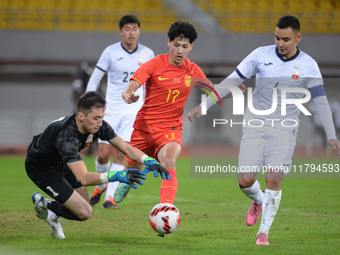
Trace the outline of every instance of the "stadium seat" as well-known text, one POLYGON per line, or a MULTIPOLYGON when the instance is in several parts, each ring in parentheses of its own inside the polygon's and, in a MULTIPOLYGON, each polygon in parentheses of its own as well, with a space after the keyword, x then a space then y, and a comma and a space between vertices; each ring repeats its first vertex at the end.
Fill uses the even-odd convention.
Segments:
POLYGON ((147 18, 147 23, 143 25, 143 31, 158 32, 163 32, 167 30, 169 26, 169 19, 172 22, 178 19, 175 13, 164 5, 162 1, 156 0, 98 0, 96 1, 90 0, 13 0, 0 0, 0 29, 11 30, 44 30, 49 31, 53 30, 72 31, 118 31, 117 23, 122 16, 126 14, 134 14, 142 21, 147 18))
POLYGON ((267 33, 273 31, 272 23, 276 21, 280 16, 287 14, 288 9, 290 14, 295 15, 301 20, 303 20, 302 32, 313 33, 339 33, 339 28, 333 24, 339 24, 340 5, 340 1, 328 0, 289 0, 283 1, 261 0, 262 1, 254 0, 192 0, 197 6, 217 20, 222 28, 231 33, 267 33))
MULTIPOLYGON (((170 24, 178 18, 173 10, 164 5, 163 1, 155 0, 72 0, 0 0, 0 29, 11 30, 44 30, 49 31, 53 30, 74 31, 118 31, 117 23, 120 17, 129 13, 137 16, 143 24, 143 31, 150 32, 163 32, 167 30, 170 24)), ((190 0, 219 23, 222 29, 232 33, 267 33, 272 32, 273 28, 271 24, 287 12, 298 17, 301 21, 303 33, 339 33, 340 11, 340 1, 328 0, 289 0, 283 1, 261 0, 190 0)))

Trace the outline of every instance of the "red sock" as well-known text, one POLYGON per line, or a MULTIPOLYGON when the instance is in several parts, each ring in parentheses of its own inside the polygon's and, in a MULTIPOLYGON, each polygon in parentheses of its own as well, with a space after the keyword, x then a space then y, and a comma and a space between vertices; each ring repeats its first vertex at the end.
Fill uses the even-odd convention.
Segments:
POLYGON ((169 203, 173 204, 175 199, 178 186, 178 184, 176 174, 176 170, 174 169, 167 169, 171 176, 171 180, 163 179, 162 182, 160 190, 160 202, 163 203, 169 203))

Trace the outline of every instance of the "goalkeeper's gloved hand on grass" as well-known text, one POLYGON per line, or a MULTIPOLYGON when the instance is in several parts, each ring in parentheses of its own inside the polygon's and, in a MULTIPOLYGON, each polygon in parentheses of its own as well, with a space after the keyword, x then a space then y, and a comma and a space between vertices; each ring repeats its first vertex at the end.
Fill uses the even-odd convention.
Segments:
POLYGON ((146 174, 147 173, 150 171, 153 171, 154 173, 154 177, 157 177, 159 172, 161 175, 162 179, 165 179, 170 180, 171 178, 171 176, 169 172, 162 166, 160 164, 157 160, 151 157, 146 157, 144 160, 144 165, 145 163, 146 167, 142 172, 146 174))
POLYGON ((108 172, 108 178, 109 182, 113 182, 118 181, 120 182, 129 184, 132 187, 136 189, 139 187, 135 184, 137 183, 141 185, 142 185, 145 183, 139 179, 141 179, 145 180, 146 178, 145 173, 137 169, 131 168, 133 169, 127 169, 120 171, 112 171, 108 172))

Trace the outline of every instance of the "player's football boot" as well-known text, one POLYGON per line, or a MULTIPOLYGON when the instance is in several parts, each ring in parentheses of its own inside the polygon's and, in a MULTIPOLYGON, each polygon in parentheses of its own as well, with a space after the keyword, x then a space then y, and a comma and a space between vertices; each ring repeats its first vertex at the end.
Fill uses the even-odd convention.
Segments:
POLYGON ((258 219, 262 209, 262 204, 256 204, 254 200, 252 204, 252 205, 249 210, 246 217, 246 225, 251 226, 255 224, 258 219))
POLYGON ((33 204, 34 204, 34 208, 36 216, 41 219, 46 219, 47 215, 47 209, 43 209, 39 206, 39 202, 43 200, 44 198, 40 193, 36 192, 31 196, 32 200, 33 204))
POLYGON ((62 227, 60 223, 60 217, 58 217, 56 221, 54 221, 49 217, 48 216, 45 220, 49 225, 51 229, 51 236, 58 239, 65 239, 65 236, 62 227))
POLYGON ((269 245, 268 238, 264 233, 261 233, 257 235, 256 240, 256 245, 269 245))
POLYGON ((111 197, 113 196, 109 196, 109 199, 105 200, 102 205, 102 208, 114 209, 118 209, 119 208, 116 204, 113 198, 111 197))
POLYGON ((123 201, 128 194, 131 188, 131 186, 127 184, 123 183, 120 183, 115 192, 114 197, 114 201, 117 203, 119 203, 123 201))
POLYGON ((95 187, 95 188, 92 194, 91 193, 89 200, 90 198, 90 204, 93 205, 97 205, 95 204, 99 203, 101 195, 107 188, 107 183, 105 187, 102 191, 97 187, 95 187))

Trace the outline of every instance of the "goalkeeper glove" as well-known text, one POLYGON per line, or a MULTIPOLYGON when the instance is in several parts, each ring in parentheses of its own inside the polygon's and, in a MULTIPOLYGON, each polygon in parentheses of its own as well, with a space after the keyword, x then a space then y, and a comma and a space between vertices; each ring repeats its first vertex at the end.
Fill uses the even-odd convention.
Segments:
POLYGON ((146 167, 142 172, 146 174, 147 173, 150 171, 153 171, 154 173, 154 177, 157 177, 159 172, 161 175, 162 179, 165 179, 170 180, 171 178, 171 176, 169 172, 162 166, 159 163, 156 159, 146 156, 148 157, 144 158, 144 163, 146 166, 146 167))
POLYGON ((134 183, 136 183, 142 185, 145 183, 144 182, 138 179, 142 179, 145 180, 146 178, 145 173, 137 169, 124 169, 126 170, 118 171, 112 171, 108 172, 108 178, 109 182, 113 182, 118 181, 120 182, 129 184, 132 187, 136 189, 139 187, 134 183))

